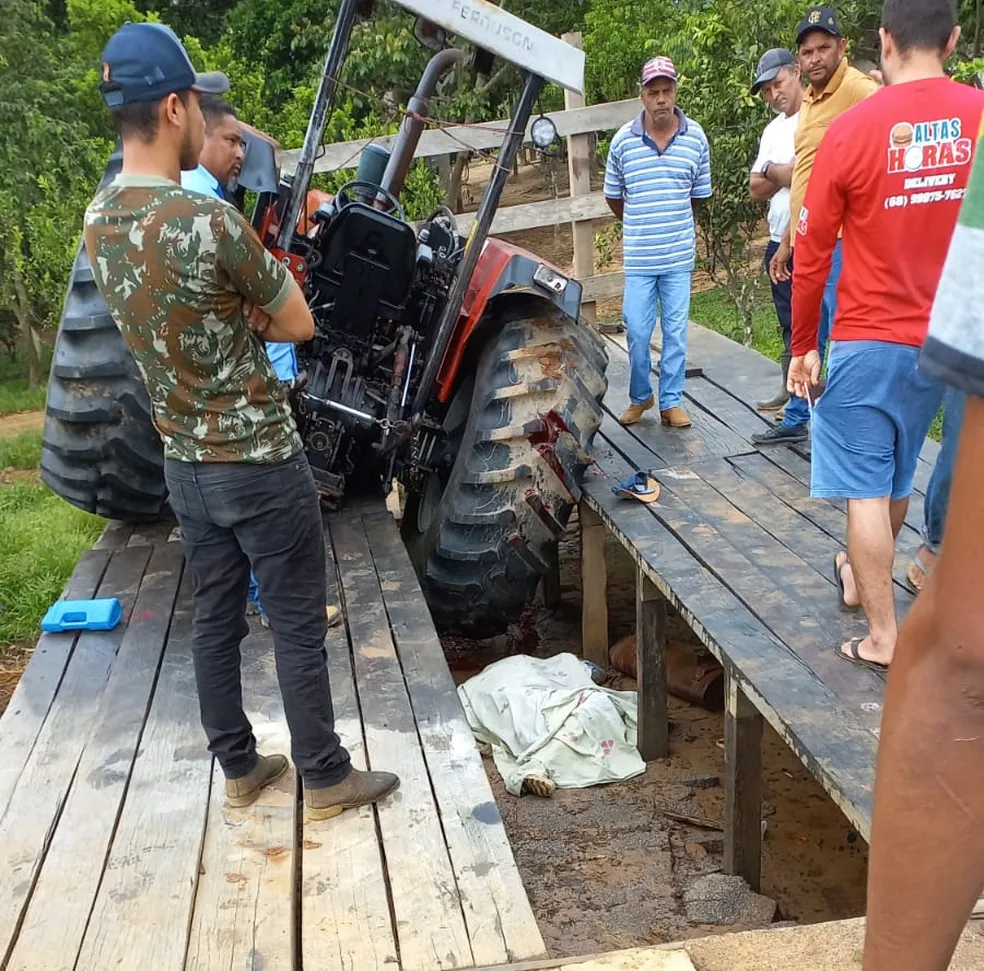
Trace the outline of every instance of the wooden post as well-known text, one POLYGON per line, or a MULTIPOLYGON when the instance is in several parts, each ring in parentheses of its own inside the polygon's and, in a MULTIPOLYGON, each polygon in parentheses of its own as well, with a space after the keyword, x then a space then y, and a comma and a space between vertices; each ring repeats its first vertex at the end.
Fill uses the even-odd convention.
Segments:
MULTIPOLYGON (((570 196, 590 195, 591 190, 591 173, 594 162, 593 137, 591 133, 568 136, 568 163, 570 178, 570 196)), ((594 230, 592 221, 573 222, 573 275, 580 281, 594 275, 594 230)), ((565 89, 565 109, 585 107, 585 97, 565 89)), ((581 314, 591 324, 595 324, 597 315, 596 304, 592 301, 582 304, 581 314)), ((582 34, 578 31, 566 33, 561 37, 564 41, 579 49, 583 46, 582 34)))
POLYGON ((579 521, 581 541, 582 629, 582 654, 584 659, 594 662, 606 670, 609 662, 607 590, 607 575, 606 528, 600 517, 582 500, 579 506, 579 521))
POLYGON ((726 873, 741 876, 756 893, 760 887, 761 865, 762 742, 763 718, 744 694, 730 669, 725 670, 725 802, 724 865, 726 873))
POLYGON ((638 704, 638 736, 637 747, 643 760, 647 762, 667 757, 669 753, 668 737, 669 733, 666 664, 666 638, 667 620, 666 601, 652 582, 641 570, 637 569, 636 626, 637 655, 636 659, 638 704))

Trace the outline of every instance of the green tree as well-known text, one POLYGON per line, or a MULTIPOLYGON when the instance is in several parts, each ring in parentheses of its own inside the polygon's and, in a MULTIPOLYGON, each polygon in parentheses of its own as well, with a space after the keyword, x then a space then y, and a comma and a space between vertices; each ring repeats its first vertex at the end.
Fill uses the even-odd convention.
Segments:
POLYGON ((6 163, 0 169, 0 305, 5 309, 8 323, 13 321, 29 362, 31 383, 40 380, 40 332, 56 321, 80 231, 82 215, 101 174, 111 144, 94 133, 88 123, 88 112, 79 78, 83 72, 71 48, 44 13, 40 4, 25 0, 7 0, 0 30, 0 152, 6 163))

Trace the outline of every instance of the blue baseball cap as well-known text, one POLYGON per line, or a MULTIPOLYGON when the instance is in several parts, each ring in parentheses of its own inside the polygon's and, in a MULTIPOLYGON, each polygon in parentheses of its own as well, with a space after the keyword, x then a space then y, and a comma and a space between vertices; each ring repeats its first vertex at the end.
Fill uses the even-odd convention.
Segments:
POLYGON ((796 60, 790 51, 786 49, 769 49, 761 58, 758 63, 754 82, 750 90, 753 95, 757 94, 763 85, 770 82, 776 78, 783 67, 792 67, 796 65, 796 60))
POLYGON ((171 28, 158 23, 125 23, 108 41, 102 53, 102 78, 100 89, 105 102, 110 108, 132 103, 158 101, 170 94, 188 90, 217 95, 228 92, 229 79, 221 72, 196 73, 189 57, 180 40, 171 28))

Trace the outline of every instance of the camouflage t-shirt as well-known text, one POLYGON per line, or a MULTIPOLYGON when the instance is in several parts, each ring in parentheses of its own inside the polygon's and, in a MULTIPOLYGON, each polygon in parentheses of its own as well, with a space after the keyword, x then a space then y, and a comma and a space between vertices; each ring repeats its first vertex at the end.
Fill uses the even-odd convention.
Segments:
POLYGON ((229 204, 183 190, 178 184, 164 178, 121 175, 95 197, 86 212, 84 238, 96 283, 143 376, 152 403, 154 424, 164 440, 165 454, 170 459, 203 462, 277 463, 288 459, 303 448, 286 397, 286 389, 276 377, 261 339, 250 329, 241 311, 245 299, 272 314, 284 305, 294 284, 286 268, 266 251, 245 219, 229 204))

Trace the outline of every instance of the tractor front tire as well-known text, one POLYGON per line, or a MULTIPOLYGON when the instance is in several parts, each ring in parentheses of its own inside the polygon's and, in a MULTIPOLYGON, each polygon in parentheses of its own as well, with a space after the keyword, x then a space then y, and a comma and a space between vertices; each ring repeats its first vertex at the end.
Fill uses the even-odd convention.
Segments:
POLYGON ((533 297, 505 303, 478 358, 473 380, 465 378, 472 397, 454 463, 438 502, 432 497, 426 515, 420 516, 427 492, 409 494, 401 529, 437 628, 481 639, 499 634, 519 619, 550 566, 575 504, 579 501, 584 474, 591 462, 589 449, 602 420, 601 401, 607 389, 607 355, 602 341, 588 325, 569 318, 547 301, 533 297))
POLYGON ((41 478, 54 492, 76 507, 109 519, 137 523, 168 518, 162 442, 152 422, 149 397, 137 366, 94 282, 85 247, 80 247, 72 272, 50 372, 41 462, 41 478))

